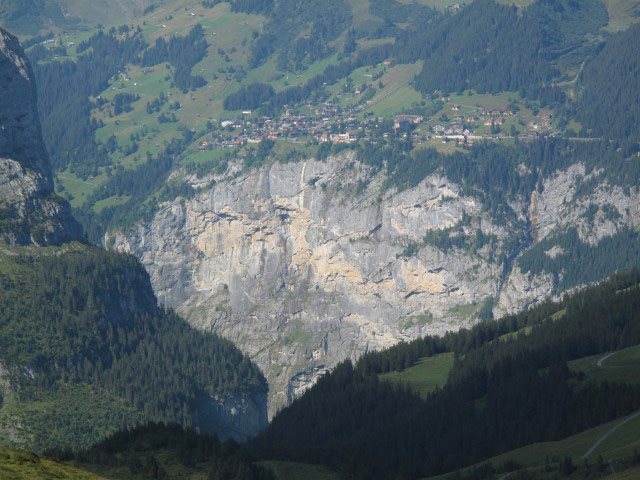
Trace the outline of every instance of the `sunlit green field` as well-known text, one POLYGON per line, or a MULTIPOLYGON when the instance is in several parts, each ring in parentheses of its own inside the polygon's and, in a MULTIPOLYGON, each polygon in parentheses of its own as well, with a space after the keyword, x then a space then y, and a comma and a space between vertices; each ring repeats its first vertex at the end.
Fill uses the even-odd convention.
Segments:
POLYGON ((420 359, 415 365, 400 372, 391 372, 383 374, 379 376, 380 380, 409 385, 414 391, 424 398, 438 387, 443 387, 446 383, 449 372, 453 366, 454 358, 453 353, 446 353, 420 359))

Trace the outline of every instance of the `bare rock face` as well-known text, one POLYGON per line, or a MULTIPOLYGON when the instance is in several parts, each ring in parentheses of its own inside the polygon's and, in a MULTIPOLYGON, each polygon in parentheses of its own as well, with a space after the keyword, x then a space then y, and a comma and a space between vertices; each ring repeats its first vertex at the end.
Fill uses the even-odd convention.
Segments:
MULTIPOLYGON (((551 275, 523 273, 516 262, 519 255, 566 227, 576 227, 582 241, 594 244, 625 226, 635 226, 640 215, 640 200, 637 189, 627 191, 603 183, 586 195, 576 193, 579 183, 588 177, 580 163, 549 177, 540 188, 514 206, 520 218, 518 223, 500 224, 491 218, 477 198, 463 195, 460 186, 434 173, 414 188, 400 192, 382 190, 383 177, 375 177, 349 153, 322 162, 311 159, 297 163, 276 163, 248 173, 235 166, 225 175, 198 178, 182 176, 202 193, 189 200, 179 198, 163 205, 152 221, 128 231, 108 233, 105 243, 137 256, 150 273, 156 295, 166 305, 174 308, 199 329, 215 331, 233 341, 261 367, 270 383, 270 415, 314 384, 321 375, 346 358, 357 359, 362 353, 428 334, 440 334, 479 322, 485 312, 496 316, 518 311, 556 294, 551 275), (463 235, 470 241, 445 248, 424 241, 425 234, 447 230, 452 236, 463 235), (585 217, 586 210, 613 202, 620 214, 615 221, 598 211, 588 222, 585 217), (516 235, 530 240, 515 253, 507 244, 516 235), (357 188, 365 178, 369 183, 365 189, 357 188)), ((546 255, 560 254, 555 246, 546 255)))
POLYGON ((68 203, 54 194, 52 175, 41 133, 36 104, 36 91, 31 68, 16 37, 0 28, 0 239, 11 244, 34 244, 41 245, 58 244, 81 237, 81 227, 72 217, 68 203))
POLYGON ((150 273, 156 294, 164 304, 174 308, 198 328, 215 331, 232 340, 260 366, 270 382, 270 414, 311 386, 321 374, 346 358, 357 359, 362 353, 429 333, 442 333, 471 323, 484 298, 497 295, 501 272, 499 264, 488 261, 491 254, 489 244, 472 254, 461 250, 446 253, 427 245, 412 256, 404 251, 411 242, 421 242, 425 232, 456 226, 463 217, 476 219, 466 227, 470 234, 478 228, 501 239, 509 234, 504 228, 493 225, 474 199, 461 197, 457 186, 438 176, 428 177, 418 188, 378 199, 381 177, 374 181, 364 193, 356 194, 352 187, 369 172, 349 154, 323 162, 312 160, 294 164, 278 164, 220 183, 193 199, 168 202, 149 225, 141 225, 128 235, 116 234, 110 241, 117 249, 137 255, 150 273))

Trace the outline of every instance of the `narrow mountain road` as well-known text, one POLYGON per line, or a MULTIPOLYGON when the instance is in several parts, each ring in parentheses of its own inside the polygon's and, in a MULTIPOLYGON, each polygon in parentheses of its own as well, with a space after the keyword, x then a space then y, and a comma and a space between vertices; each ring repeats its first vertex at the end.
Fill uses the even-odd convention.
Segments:
POLYGON ((618 352, 613 352, 604 356, 597 361, 597 366, 600 368, 604 368, 603 363, 606 360, 617 353, 618 352))
POLYGON ((586 458, 590 455, 599 447, 601 443, 614 433, 620 428, 629 422, 638 417, 640 417, 640 411, 639 411, 628 417, 616 425, 610 430, 598 439, 592 446, 583 456, 582 458, 586 458))

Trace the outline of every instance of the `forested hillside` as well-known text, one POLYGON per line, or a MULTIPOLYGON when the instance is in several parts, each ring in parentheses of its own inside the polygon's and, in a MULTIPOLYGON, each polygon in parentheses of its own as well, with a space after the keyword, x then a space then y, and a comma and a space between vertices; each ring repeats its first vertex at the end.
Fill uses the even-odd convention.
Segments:
POLYGON ((380 352, 365 355, 354 365, 348 361, 340 365, 289 407, 277 415, 267 430, 252 443, 254 450, 269 458, 322 463, 340 469, 351 478, 398 478, 420 478, 452 471, 526 444, 560 439, 628 414, 640 408, 640 385, 590 381, 569 369, 567 361, 615 350, 640 343, 638 315, 640 304, 640 274, 637 270, 626 274, 617 275, 600 285, 567 297, 560 303, 547 303, 524 313, 438 337, 427 337, 380 352), (455 361, 446 385, 423 400, 411 391, 409 386, 394 386, 377 378, 379 374, 412 366, 420 357, 429 357, 444 352, 454 352, 455 361))
POLYGON ((0 6, 0 23, 7 28, 17 32, 35 35, 41 31, 45 26, 49 27, 53 24, 66 24, 65 19, 62 12, 57 4, 52 0, 5 0, 0 6))
POLYGON ((557 60, 568 57, 583 58, 595 47, 589 44, 586 35, 594 35, 607 24, 608 16, 604 5, 599 0, 591 0, 583 2, 557 1, 539 1, 520 12, 514 7, 496 3, 491 0, 480 0, 444 22, 433 34, 424 36, 427 50, 423 55, 426 60, 421 73, 416 78, 416 87, 427 94, 436 90, 448 92, 472 89, 481 92, 519 91, 522 96, 541 99, 545 104, 561 101, 562 91, 552 88, 553 80, 559 76, 561 68, 567 67, 557 60))
MULTIPOLYGON (((0 444, 37 450, 63 445, 74 448, 87 447, 118 429, 150 421, 173 422, 225 437, 244 438, 257 432, 266 422, 266 382, 260 370, 230 342, 212 333, 196 331, 173 312, 160 307, 151 286, 148 274, 134 256, 105 250, 87 244, 66 200, 55 195, 51 165, 41 136, 33 71, 17 38, 0 28, 0 444)), ((94 37, 96 50, 116 39, 100 34, 94 37)), ((67 90, 52 102, 69 103, 73 97, 67 90)), ((96 82, 105 80, 90 66, 83 73, 96 72, 96 82)), ((84 76, 75 77, 78 89, 84 76)), ((126 109, 126 101, 120 101, 119 108, 126 109)), ((74 68, 78 65, 69 63, 61 66, 74 68)))
POLYGON ((222 442, 215 436, 184 428, 176 424, 148 423, 134 428, 121 430, 86 449, 74 451, 69 448, 50 448, 41 456, 25 451, 10 450, 0 447, 0 469, 3 477, 15 480, 65 480, 150 479, 165 480, 183 478, 209 478, 213 480, 235 479, 242 480, 270 480, 274 478, 264 467, 256 465, 244 447, 231 440, 222 442))
POLYGON ((127 2, 121 2, 110 0, 95 0, 91 2, 76 2, 72 0, 4 0, 0 6, 0 25, 20 35, 37 36, 41 35, 48 36, 48 32, 54 31, 58 32, 83 31, 101 24, 107 25, 113 22, 125 22, 130 18, 140 14, 147 8, 152 7, 158 1, 154 0, 131 0, 127 2))
POLYGON ((582 74, 584 89, 576 105, 577 117, 594 135, 618 141, 628 149, 637 149, 640 129, 640 90, 637 86, 640 75, 640 25, 629 27, 629 30, 612 36, 599 54, 591 61, 582 74))
POLYGON ((215 480, 233 479, 250 480, 273 480, 273 476, 264 468, 255 464, 245 448, 232 440, 221 442, 216 436, 200 433, 193 429, 185 429, 176 424, 151 423, 117 432, 90 448, 75 452, 63 449, 52 449, 45 453, 60 460, 78 465, 87 470, 113 478, 145 479, 204 478, 215 480))
POLYGON ((40 35, 26 39, 40 89, 39 109, 56 176, 56 191, 71 203, 91 242, 134 253, 145 262, 158 296, 199 328, 216 331, 237 342, 258 361, 276 387, 270 392, 279 409, 341 360, 404 339, 444 331, 519 310, 639 263, 640 245, 638 233, 637 108, 637 5, 628 0, 550 1, 445 1, 349 0, 317 2, 257 0, 213 1, 172 0, 159 3, 134 2, 138 13, 118 23, 106 19, 102 27, 86 22, 76 29, 42 27, 40 35), (239 190, 250 200, 237 202, 239 190))
POLYGON ((174 422, 225 435, 229 434, 220 410, 216 411, 214 398, 237 397, 258 398, 266 392, 266 384, 259 370, 229 342, 214 335, 197 332, 173 313, 161 310, 157 305, 146 273, 135 259, 130 256, 79 245, 70 245, 61 250, 13 250, 3 254, 0 266, 0 343, 3 380, 0 415, 3 419, 2 440, 9 443, 18 438, 17 444, 38 450, 57 445, 86 447, 106 434, 122 427, 149 420, 174 422))

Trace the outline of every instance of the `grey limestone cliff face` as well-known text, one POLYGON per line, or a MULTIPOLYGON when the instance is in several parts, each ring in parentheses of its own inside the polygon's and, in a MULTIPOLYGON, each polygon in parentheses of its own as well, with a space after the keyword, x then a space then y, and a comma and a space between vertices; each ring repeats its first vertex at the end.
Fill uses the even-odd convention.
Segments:
MULTIPOLYGON (((501 256, 513 235, 530 236, 530 246, 568 225, 577 227, 582 239, 593 243, 627 225, 636 225, 640 206, 637 188, 627 192, 603 183, 588 195, 576 195, 577 185, 587 177, 579 164, 548 177, 543 186, 513 207, 521 218, 519 224, 496 224, 475 197, 463 195, 459 186, 438 174, 428 177, 414 188, 400 192, 382 190, 382 177, 374 177, 363 191, 358 191, 358 182, 370 176, 366 166, 359 164, 350 152, 323 162, 310 159, 300 163, 275 164, 246 173, 236 165, 226 175, 201 178, 181 175, 201 192, 190 200, 180 198, 162 205, 152 221, 125 232, 111 232, 104 241, 118 249, 135 254, 149 271, 156 294, 163 303, 178 310, 197 328, 215 331, 232 340, 262 368, 270 384, 270 415, 284 406, 342 360, 426 334, 440 334, 479 322, 483 306, 496 315, 518 311, 555 293, 550 275, 523 273, 514 258, 501 256), (451 229, 472 239, 480 233, 491 240, 476 248, 438 248, 423 241, 425 233, 451 229), (592 204, 603 205, 613 201, 621 214, 614 222, 599 213, 587 223, 583 215, 592 204)), ((523 252, 509 253, 516 258, 523 252)))
POLYGON ((17 245, 32 244, 43 245, 58 244, 81 237, 80 225, 72 218, 70 207, 66 201, 55 195, 51 170, 42 138, 36 103, 36 91, 31 68, 16 37, 0 28, 0 239, 8 243, 17 245))
MULTIPOLYGON (((601 172, 595 171, 587 174, 583 164, 577 163, 565 170, 558 171, 542 182, 541 193, 534 191, 524 209, 529 220, 533 247, 539 242, 569 228, 575 228, 581 241, 594 247, 607 237, 614 235, 627 228, 637 231, 640 226, 640 191, 637 186, 626 189, 617 185, 612 185, 605 181, 599 181, 587 194, 579 191, 585 181, 597 180, 601 172), (592 217, 586 213, 590 210, 596 211, 592 217)), ((561 292, 554 292, 554 278, 549 274, 532 275, 523 272, 518 268, 511 268, 502 288, 494 312, 498 315, 515 313, 545 299, 559 297, 561 292)), ((561 247, 553 246, 544 253, 551 258, 564 252, 561 247)))
MULTIPOLYGON (((192 199, 167 203, 149 225, 143 225, 126 235, 116 233, 110 241, 117 249, 137 255, 150 273, 155 291, 161 302, 176 309, 198 328, 217 331, 237 344, 263 369, 270 383, 270 414, 314 383, 317 377, 345 358, 355 359, 365 352, 428 333, 440 333, 469 324, 484 298, 497 295, 501 272, 499 264, 486 261, 491 255, 489 245, 472 255, 462 251, 445 253, 428 245, 409 258, 402 253, 410 242, 419 242, 426 232, 454 226, 464 217, 475 218, 468 231, 479 228, 502 239, 509 234, 504 228, 494 225, 474 199, 461 197, 457 186, 438 176, 429 177, 417 188, 379 199, 380 179, 375 180, 360 196, 349 190, 367 173, 349 154, 323 162, 311 160, 294 164, 276 164, 217 185, 192 199)), ((195 184, 211 179, 190 179, 195 184)))

